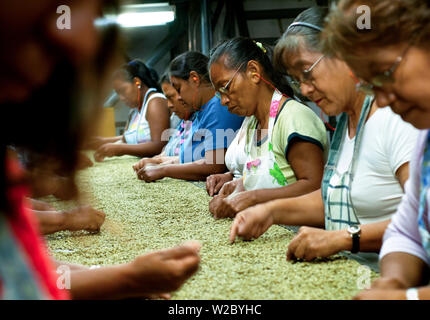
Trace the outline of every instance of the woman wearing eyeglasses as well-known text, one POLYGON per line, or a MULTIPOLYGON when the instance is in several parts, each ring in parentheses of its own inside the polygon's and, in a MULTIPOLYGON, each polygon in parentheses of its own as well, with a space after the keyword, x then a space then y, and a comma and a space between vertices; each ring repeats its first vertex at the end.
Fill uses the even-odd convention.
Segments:
POLYGON ((387 0, 373 1, 366 1, 371 13, 372 31, 367 33, 359 32, 355 27, 357 7, 361 5, 362 1, 340 1, 337 8, 331 13, 329 22, 325 31, 326 48, 338 54, 345 60, 367 89, 372 89, 380 107, 389 105, 393 111, 417 128, 426 130, 420 131, 411 162, 410 178, 406 184, 405 195, 384 235, 384 239, 380 254, 381 277, 373 283, 371 289, 360 293, 356 298, 361 299, 430 299, 430 293, 428 273, 430 264, 429 189, 430 134, 430 94, 428 88, 430 80, 430 58, 428 41, 430 33, 430 6, 428 1, 410 0, 391 1, 387 0))
POLYGON ((229 112, 225 106, 221 105, 219 98, 215 96, 215 92, 210 82, 207 69, 208 63, 208 57, 198 52, 187 52, 178 56, 170 63, 169 70, 170 79, 173 86, 179 94, 178 99, 192 108, 194 112, 190 120, 192 124, 190 130, 183 130, 179 154, 179 163, 156 166, 146 166, 137 171, 138 178, 147 182, 152 182, 167 177, 188 180, 206 180, 208 175, 225 172, 226 168, 224 161, 225 152, 241 125, 243 118, 229 112))
POLYGON ((248 117, 244 147, 246 156, 243 171, 243 178, 225 184, 220 191, 220 194, 211 201, 210 210, 216 218, 233 217, 240 211, 251 206, 274 199, 298 196, 315 190, 320 186, 327 149, 327 137, 324 124, 310 108, 290 98, 292 91, 280 73, 275 70, 271 61, 272 51, 259 43, 247 38, 235 38, 219 44, 212 52, 209 63, 211 80, 221 98, 221 103, 227 106, 230 112, 248 117))
POLYGON ((331 144, 328 161, 325 167, 321 189, 301 197, 273 201, 244 211, 237 215, 231 229, 231 242, 238 235, 248 239, 258 237, 273 224, 308 226, 302 227, 288 246, 287 259, 313 260, 318 257, 326 257, 339 252, 347 250, 353 253, 364 252, 355 258, 363 259, 377 267, 377 253, 381 246, 383 234, 403 195, 403 187, 408 177, 408 165, 417 132, 413 127, 403 121, 388 108, 378 109, 373 97, 356 90, 356 80, 344 61, 322 54, 320 36, 327 9, 314 7, 306 10, 299 15, 286 31, 275 48, 275 62, 294 79, 302 94, 312 100, 326 113, 332 116, 341 115, 331 144))

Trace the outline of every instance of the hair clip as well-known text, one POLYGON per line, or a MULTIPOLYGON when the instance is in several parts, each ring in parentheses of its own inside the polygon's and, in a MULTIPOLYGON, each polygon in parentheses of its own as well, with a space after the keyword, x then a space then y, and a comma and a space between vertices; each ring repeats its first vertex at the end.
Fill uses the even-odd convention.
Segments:
POLYGON ((254 41, 254 42, 266 55, 267 51, 264 47, 261 42, 254 41))

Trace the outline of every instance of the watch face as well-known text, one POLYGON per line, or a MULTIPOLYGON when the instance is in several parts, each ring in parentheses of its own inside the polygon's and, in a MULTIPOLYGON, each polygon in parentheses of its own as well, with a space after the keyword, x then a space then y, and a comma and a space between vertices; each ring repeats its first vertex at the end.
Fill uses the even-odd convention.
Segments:
POLYGON ((360 227, 356 225, 352 225, 354 226, 350 226, 348 229, 349 232, 353 234, 355 234, 359 232, 360 231, 360 227))

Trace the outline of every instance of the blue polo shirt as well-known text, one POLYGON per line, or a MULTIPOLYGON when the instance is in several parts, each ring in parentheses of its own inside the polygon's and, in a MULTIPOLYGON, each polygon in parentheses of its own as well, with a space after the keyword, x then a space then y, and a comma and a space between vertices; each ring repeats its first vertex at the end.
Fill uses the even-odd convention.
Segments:
POLYGON ((194 113, 191 119, 192 123, 190 133, 184 138, 185 142, 181 145, 180 156, 180 162, 183 163, 193 162, 204 158, 207 151, 222 149, 227 149, 234 138, 243 121, 244 117, 238 116, 229 112, 226 106, 222 106, 220 100, 215 96, 199 109, 201 110, 194 113))

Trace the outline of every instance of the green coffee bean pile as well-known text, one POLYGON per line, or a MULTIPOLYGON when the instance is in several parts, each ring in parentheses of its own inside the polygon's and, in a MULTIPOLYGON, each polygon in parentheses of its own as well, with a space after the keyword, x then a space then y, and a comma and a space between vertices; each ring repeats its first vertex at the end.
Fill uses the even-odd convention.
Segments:
MULTIPOLYGON (((99 234, 90 234, 84 231, 76 232, 59 232, 47 237, 48 245, 54 257, 59 260, 88 265, 109 265, 128 262, 138 255, 155 250, 172 247, 188 240, 198 240, 202 243, 200 269, 183 287, 172 295, 172 299, 351 299, 365 282, 363 268, 357 262, 338 256, 310 263, 298 262, 286 262, 286 248, 295 233, 279 226, 273 226, 261 237, 254 241, 237 241, 234 245, 229 245, 228 236, 232 219, 214 220, 208 210, 209 197, 204 189, 188 182, 166 178, 155 183, 146 183, 138 180, 132 168, 137 158, 124 157, 108 159, 79 173, 79 179, 82 189, 87 191, 86 199, 97 209, 103 210, 106 214, 106 220, 99 234)), ((75 203, 58 201, 49 197, 44 199, 60 209, 73 207, 75 203)), ((378 275, 369 271, 370 276, 373 280, 378 275)))

